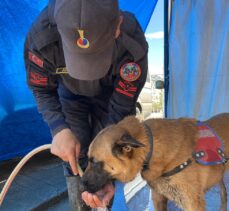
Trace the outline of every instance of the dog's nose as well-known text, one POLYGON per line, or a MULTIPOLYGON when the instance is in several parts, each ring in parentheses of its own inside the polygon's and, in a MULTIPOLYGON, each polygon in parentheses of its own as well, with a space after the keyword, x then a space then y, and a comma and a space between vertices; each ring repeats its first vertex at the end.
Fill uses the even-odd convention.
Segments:
POLYGON ((87 180, 83 179, 80 181, 80 183, 79 188, 81 192, 87 191, 88 189, 88 185, 89 185, 87 180))
POLYGON ((83 186, 87 187, 89 184, 90 183, 86 180, 83 180, 82 182, 83 186))
POLYGON ((93 193, 99 190, 99 188, 97 187, 98 186, 92 183, 87 179, 86 178, 82 178, 80 187, 80 191, 82 192, 87 191, 91 193, 93 193))

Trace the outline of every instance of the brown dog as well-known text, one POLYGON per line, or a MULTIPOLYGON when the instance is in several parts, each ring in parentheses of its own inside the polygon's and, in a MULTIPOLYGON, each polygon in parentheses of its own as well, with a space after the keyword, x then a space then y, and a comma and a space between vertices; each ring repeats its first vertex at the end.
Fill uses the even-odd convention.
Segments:
MULTIPOLYGON (((134 179, 138 172, 141 172, 143 179, 145 179, 152 190, 152 194, 155 210, 160 211, 167 210, 167 199, 174 201, 180 207, 187 211, 200 211, 205 210, 205 204, 204 195, 206 191, 214 185, 221 183, 222 187, 222 201, 226 201, 226 192, 224 184, 222 183, 224 174, 228 168, 228 164, 221 164, 210 166, 201 165, 194 160, 193 154, 198 138, 198 129, 196 120, 192 119, 151 119, 141 122, 133 116, 130 116, 115 125, 110 126, 101 131, 91 143, 88 154, 89 158, 89 163, 82 180, 85 187, 88 191, 93 192, 97 191, 109 181, 115 179, 124 182, 128 182, 134 179), (150 143, 151 131, 153 138, 153 147, 150 143)), ((229 157, 229 114, 226 113, 215 116, 204 123, 214 130, 224 145, 224 154, 229 157)), ((226 202, 220 209, 226 210, 226 202)))

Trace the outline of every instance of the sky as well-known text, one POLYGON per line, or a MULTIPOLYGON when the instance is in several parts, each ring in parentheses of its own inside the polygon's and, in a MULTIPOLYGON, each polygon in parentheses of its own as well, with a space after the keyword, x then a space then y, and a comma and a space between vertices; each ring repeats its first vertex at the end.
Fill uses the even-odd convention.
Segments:
POLYGON ((164 12, 164 0, 158 0, 158 2, 155 9, 145 34, 149 45, 149 52, 148 56, 149 62, 149 72, 152 74, 163 74, 164 70, 163 69, 164 64, 163 59, 164 59, 163 55, 164 49, 164 16, 163 18, 164 12))

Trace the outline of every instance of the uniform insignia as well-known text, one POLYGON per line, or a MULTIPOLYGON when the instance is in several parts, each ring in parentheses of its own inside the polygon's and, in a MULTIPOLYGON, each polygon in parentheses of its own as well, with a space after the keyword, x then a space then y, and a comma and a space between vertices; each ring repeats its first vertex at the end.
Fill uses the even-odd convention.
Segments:
POLYGON ((30 83, 34 85, 47 86, 48 84, 48 77, 45 76, 39 73, 32 71, 30 71, 29 75, 29 79, 30 83))
POLYGON ((134 86, 131 82, 125 81, 119 81, 119 84, 118 82, 119 87, 115 87, 117 88, 115 90, 120 93, 132 98, 134 97, 134 93, 136 93, 137 89, 138 88, 134 86))
POLYGON ((67 69, 66 67, 59 67, 61 68, 56 68, 56 74, 68 74, 67 69))
POLYGON ((78 30, 78 32, 80 36, 80 37, 76 42, 78 46, 79 47, 84 49, 88 48, 90 44, 88 40, 84 37, 84 31, 82 30, 78 30))
POLYGON ((135 81, 140 77, 141 73, 141 69, 139 65, 133 62, 130 62, 125 64, 121 67, 120 71, 120 75, 122 78, 123 79, 127 81, 131 81, 129 82, 135 81))
POLYGON ((28 59, 35 64, 40 67, 43 68, 44 63, 42 59, 41 59, 37 56, 31 52, 29 50, 28 55, 28 59))

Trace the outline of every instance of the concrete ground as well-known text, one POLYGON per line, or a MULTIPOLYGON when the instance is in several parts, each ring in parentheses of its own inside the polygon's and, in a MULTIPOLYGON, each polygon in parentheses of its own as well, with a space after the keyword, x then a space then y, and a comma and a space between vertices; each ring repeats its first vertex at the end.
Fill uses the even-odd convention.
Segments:
MULTIPOLYGON (((43 153, 38 156, 34 157, 23 169, 16 178, 9 190, 4 202, 0 210, 3 211, 26 211, 30 210, 37 211, 68 211, 69 209, 67 192, 65 180, 63 173, 61 162, 59 159, 47 153, 43 153)), ((125 186, 124 190, 128 207, 130 211, 154 211, 150 196, 150 191, 144 180, 143 182, 139 176, 135 180, 125 186)), ((219 210, 220 202, 219 187, 215 185, 206 195, 206 211, 214 211, 219 210)), ((0 164, 0 191, 9 174, 15 166, 18 160, 13 161, 0 164)), ((175 207, 173 203, 169 203, 169 211, 178 211, 179 209, 175 207)), ((229 174, 227 174, 225 178, 225 183, 227 184, 227 188, 229 191, 229 174)), ((115 211, 123 211, 121 210, 112 210, 115 211)))
MULTIPOLYGON (((17 176, 12 184, 0 209, 2 211, 18 211, 33 210, 44 204, 49 203, 52 201, 56 201, 66 195, 66 186, 65 179, 63 173, 61 162, 58 158, 52 156, 48 153, 41 153, 41 154, 32 158, 24 167, 17 176)), ((19 160, 15 160, 10 162, 1 163, 0 168, 0 181, 2 181, 0 184, 0 188, 2 188, 6 179, 15 166, 18 161, 19 160)))

